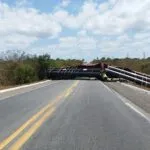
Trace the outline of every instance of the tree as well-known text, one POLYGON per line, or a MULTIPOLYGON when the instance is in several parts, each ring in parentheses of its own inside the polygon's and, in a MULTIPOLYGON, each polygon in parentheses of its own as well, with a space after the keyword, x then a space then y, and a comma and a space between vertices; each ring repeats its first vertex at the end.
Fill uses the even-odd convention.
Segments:
POLYGON ((38 58, 38 75, 40 80, 41 78, 41 80, 47 77, 47 71, 50 65, 50 58, 51 58, 49 54, 43 54, 45 55, 40 55, 38 58))
POLYGON ((34 68, 33 69, 30 65, 24 64, 22 64, 18 66, 14 71, 14 79, 16 83, 16 84, 20 84, 29 83, 35 80, 36 74, 34 68))
POLYGON ((103 57, 102 56, 101 61, 105 61, 106 59, 107 58, 103 57))

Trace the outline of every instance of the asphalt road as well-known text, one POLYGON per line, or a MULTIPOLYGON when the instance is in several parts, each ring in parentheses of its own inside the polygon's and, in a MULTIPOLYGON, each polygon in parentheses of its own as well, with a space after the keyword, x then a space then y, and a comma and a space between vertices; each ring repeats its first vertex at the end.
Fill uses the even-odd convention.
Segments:
POLYGON ((69 81, 53 81, 45 86, 40 88, 7 98, 2 98, 0 101, 0 149, 11 149, 18 150, 16 149, 31 150, 150 150, 150 122, 125 104, 120 97, 111 91, 99 81, 90 80, 74 81, 67 80, 69 81))

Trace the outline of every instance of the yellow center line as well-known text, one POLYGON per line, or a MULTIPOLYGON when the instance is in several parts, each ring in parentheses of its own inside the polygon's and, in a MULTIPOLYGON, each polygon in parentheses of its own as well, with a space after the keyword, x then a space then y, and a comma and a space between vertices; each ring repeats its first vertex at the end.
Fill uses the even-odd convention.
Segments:
POLYGON ((68 90, 64 97, 66 98, 67 97, 72 93, 73 89, 69 89, 71 90, 68 90))
POLYGON ((67 97, 72 93, 74 88, 78 85, 79 81, 76 81, 67 91, 64 97, 66 98, 67 97))
POLYGON ((73 88, 75 88, 79 82, 80 81, 76 81, 69 89, 64 92, 53 101, 40 110, 39 112, 34 115, 26 122, 20 127, 12 134, 3 141, 0 144, 0 150, 3 149, 18 136, 28 127, 32 124, 42 115, 49 109, 51 108, 59 102, 63 96, 66 97, 73 91, 73 88))
POLYGON ((26 142, 41 126, 53 113, 55 111, 55 107, 53 108, 52 108, 47 112, 43 115, 43 117, 34 124, 28 131, 29 132, 27 132, 16 141, 9 149, 10 150, 19 150, 26 142))
POLYGON ((46 110, 54 105, 59 99, 59 97, 54 101, 53 102, 53 103, 48 104, 48 105, 41 109, 38 113, 33 116, 26 122, 20 127, 12 134, 10 136, 0 143, 0 150, 4 148, 6 146, 15 138, 24 130, 35 121, 37 120, 39 116, 43 114, 46 110))

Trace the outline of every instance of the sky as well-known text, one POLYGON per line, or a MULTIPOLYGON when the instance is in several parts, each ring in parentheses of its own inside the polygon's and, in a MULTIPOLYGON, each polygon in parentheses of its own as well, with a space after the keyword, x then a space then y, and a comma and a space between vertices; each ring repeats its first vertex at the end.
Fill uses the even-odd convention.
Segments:
POLYGON ((50 54, 54 58, 73 58, 89 60, 99 57, 122 58, 127 57, 137 57, 142 58, 143 56, 150 57, 150 0, 0 0, 0 52, 11 50, 21 50, 27 53, 40 55, 46 53, 50 54))

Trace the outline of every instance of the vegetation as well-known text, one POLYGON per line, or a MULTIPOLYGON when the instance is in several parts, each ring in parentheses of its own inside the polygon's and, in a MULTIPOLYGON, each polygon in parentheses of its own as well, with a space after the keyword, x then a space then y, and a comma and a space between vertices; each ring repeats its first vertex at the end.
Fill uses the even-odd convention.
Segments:
POLYGON ((145 73, 150 74, 150 57, 145 59, 131 58, 121 58, 123 59, 113 58, 115 59, 107 58, 104 57, 100 59, 98 58, 93 60, 92 62, 94 63, 103 62, 109 65, 112 65, 120 67, 127 68, 137 71, 145 73))
MULTIPOLYGON (((0 57, 0 86, 14 85, 28 83, 45 79, 47 78, 46 73, 47 69, 50 68, 56 68, 65 67, 76 66, 81 64, 85 61, 84 60, 70 59, 65 59, 67 60, 56 58, 58 59, 52 59, 50 55, 49 54, 39 55, 41 56, 33 55, 29 55, 24 53, 26 52, 16 51, 8 51, 6 52, 1 54, 0 57)), ((146 59, 142 59, 134 58, 136 59, 126 58, 122 59, 114 58, 116 59, 106 58, 104 57, 100 59, 98 58, 93 60, 92 62, 95 63, 102 62, 107 63, 107 64, 116 66, 125 67, 141 72, 145 73, 150 74, 150 57, 146 59)))
POLYGON ((14 80, 16 84, 22 84, 31 82, 36 80, 36 76, 35 69, 31 66, 27 64, 21 64, 17 66, 13 72, 13 74, 14 80))
POLYGON ((79 65, 83 63, 83 60, 71 59, 65 59, 67 60, 56 58, 58 59, 51 59, 51 57, 49 54, 39 55, 41 56, 33 55, 29 55, 24 53, 26 52, 16 51, 8 51, 2 54, 1 53, 0 62, 0 86, 12 85, 16 85, 21 84, 28 83, 45 79, 47 78, 46 73, 47 69, 50 68, 56 68, 74 66, 79 65))

